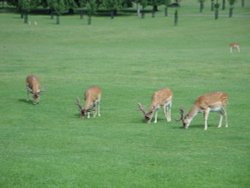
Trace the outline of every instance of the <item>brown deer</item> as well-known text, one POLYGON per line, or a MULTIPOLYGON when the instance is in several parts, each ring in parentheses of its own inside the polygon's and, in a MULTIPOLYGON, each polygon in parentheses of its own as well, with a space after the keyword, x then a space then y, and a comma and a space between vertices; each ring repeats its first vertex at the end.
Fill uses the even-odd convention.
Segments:
POLYGON ((194 117, 200 112, 204 114, 204 130, 207 130, 207 122, 209 114, 209 112, 218 112, 220 116, 218 128, 220 128, 222 124, 223 117, 225 117, 225 127, 228 127, 227 114, 226 108, 228 99, 228 95, 224 92, 212 92, 214 93, 210 93, 202 95, 203 96, 198 97, 193 106, 188 113, 184 116, 184 111, 181 107, 180 112, 181 116, 179 120, 176 121, 182 121, 184 127, 186 130, 189 126, 194 117))
POLYGON ((101 92, 101 90, 98 86, 94 86, 89 88, 85 91, 84 96, 85 103, 84 107, 81 106, 79 97, 77 97, 76 104, 79 108, 80 112, 80 117, 83 118, 86 116, 88 117, 86 118, 90 118, 90 113, 94 111, 94 112, 93 116, 96 117, 96 115, 101 116, 100 111, 101 92))
POLYGON ((232 53, 235 48, 239 53, 240 51, 240 47, 238 43, 234 42, 235 43, 231 43, 230 46, 230 52, 232 53))
POLYGON ((163 88, 165 89, 161 89, 153 94, 151 104, 149 108, 148 112, 145 111, 143 105, 139 103, 138 104, 140 111, 142 111, 143 114, 147 123, 150 123, 154 115, 154 123, 157 123, 157 119, 158 113, 159 108, 162 107, 164 111, 165 117, 168 123, 169 122, 171 121, 171 111, 173 94, 172 90, 168 88, 163 88))
POLYGON ((29 75, 26 77, 26 81, 27 97, 27 102, 29 99, 29 95, 30 93, 33 94, 33 104, 38 104, 40 100, 40 87, 38 78, 34 75, 29 75))

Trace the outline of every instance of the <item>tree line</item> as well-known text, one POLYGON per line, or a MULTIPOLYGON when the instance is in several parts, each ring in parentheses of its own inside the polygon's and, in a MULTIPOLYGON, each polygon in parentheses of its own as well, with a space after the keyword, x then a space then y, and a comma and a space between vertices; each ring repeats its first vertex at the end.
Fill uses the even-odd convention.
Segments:
MULTIPOLYGON (((51 16, 52 20, 56 15, 56 23, 59 24, 60 22, 60 15, 67 13, 73 13, 76 9, 80 14, 81 19, 85 13, 88 17, 88 24, 91 25, 91 19, 94 13, 99 10, 106 11, 110 16, 112 20, 119 10, 129 8, 136 6, 136 12, 139 17, 144 18, 146 8, 149 9, 148 7, 150 6, 152 11, 152 17, 154 17, 159 5, 165 5, 164 14, 168 17, 168 7, 175 7, 174 18, 174 24, 177 25, 178 19, 178 8, 180 5, 181 0, 5 0, 6 3, 10 5, 15 6, 20 13, 22 18, 24 18, 24 23, 28 23, 28 16, 31 11, 40 8, 46 9, 51 16)), ((218 19, 219 15, 219 9, 224 10, 226 6, 226 0, 193 0, 200 3, 200 12, 203 12, 205 2, 211 2, 211 11, 214 11, 215 19, 218 19)), ((241 1, 241 5, 243 8, 245 4, 245 0, 227 0, 229 7, 229 17, 232 17, 233 13, 234 5, 236 1, 241 1)))
POLYGON ((136 7, 138 16, 144 17, 145 8, 148 6, 152 6, 152 15, 154 16, 156 11, 158 10, 158 6, 163 5, 167 5, 165 10, 167 13, 167 6, 171 4, 172 1, 178 4, 179 0, 6 0, 7 4, 15 6, 20 13, 23 18, 25 23, 28 23, 28 15, 31 10, 38 8, 43 8, 48 9, 51 15, 52 19, 55 14, 57 18, 58 25, 60 21, 60 16, 64 13, 69 12, 73 13, 77 9, 80 13, 82 19, 84 13, 88 15, 88 22, 90 25, 92 15, 98 10, 104 10, 109 12, 111 18, 113 19, 119 9, 131 8, 135 3, 136 7))

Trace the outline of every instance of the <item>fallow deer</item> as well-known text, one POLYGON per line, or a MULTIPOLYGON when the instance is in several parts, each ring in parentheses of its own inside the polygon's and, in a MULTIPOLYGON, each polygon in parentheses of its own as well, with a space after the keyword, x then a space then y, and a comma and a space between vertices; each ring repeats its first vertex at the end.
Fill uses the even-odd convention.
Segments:
POLYGON ((153 94, 151 104, 149 108, 148 112, 145 111, 143 105, 139 103, 138 104, 140 111, 142 111, 143 114, 147 123, 150 123, 154 115, 154 123, 157 123, 157 119, 158 113, 159 108, 162 107, 164 111, 165 117, 168 123, 169 122, 171 121, 171 111, 173 94, 172 90, 168 88, 163 88, 153 94))
POLYGON ((177 122, 181 120, 185 129, 187 129, 189 126, 194 117, 200 112, 204 114, 204 130, 207 130, 207 122, 209 114, 209 112, 218 112, 220 116, 218 128, 220 128, 222 124, 223 117, 225 117, 225 127, 228 127, 227 114, 226 108, 228 99, 228 95, 224 92, 212 92, 214 93, 210 93, 202 95, 203 96, 198 97, 193 106, 188 113, 184 116, 184 111, 181 107, 180 112, 181 117, 177 122))
POLYGON ((230 46, 230 52, 232 53, 235 48, 238 52, 240 52, 240 48, 239 44, 234 42, 235 43, 231 43, 230 46))
POLYGON ((87 89, 84 94, 84 98, 85 102, 84 107, 81 106, 79 97, 77 97, 76 105, 79 107, 80 113, 80 117, 83 118, 86 116, 88 117, 86 118, 90 118, 90 113, 94 111, 94 112, 93 116, 96 117, 96 115, 101 116, 100 111, 101 92, 101 90, 98 86, 94 86, 87 89))
POLYGON ((39 103, 40 99, 40 87, 38 78, 34 75, 28 75, 26 78, 26 82, 27 96, 27 100, 29 100, 29 95, 30 93, 33 94, 33 103, 35 104, 39 103))

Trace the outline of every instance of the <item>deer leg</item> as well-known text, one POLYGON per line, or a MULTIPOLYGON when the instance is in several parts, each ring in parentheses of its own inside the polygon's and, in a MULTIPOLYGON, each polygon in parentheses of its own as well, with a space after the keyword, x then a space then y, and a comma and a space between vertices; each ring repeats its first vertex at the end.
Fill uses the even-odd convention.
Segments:
POLYGON ((99 117, 101 116, 100 111, 100 101, 98 101, 97 104, 97 113, 99 117))
POLYGON ((172 103, 170 103, 167 107, 167 121, 170 122, 171 120, 171 111, 172 103))
POLYGON ((165 105, 164 107, 164 111, 165 117, 168 123, 169 122, 171 121, 171 106, 169 105, 165 105))
POLYGON ((29 92, 27 88, 27 96, 26 100, 29 101, 29 92))
POLYGON ((29 101, 29 95, 32 91, 28 86, 27 84, 26 88, 27 92, 27 99, 25 100, 29 101))
POLYGON ((204 111, 204 130, 207 130, 207 123, 209 112, 209 110, 205 110, 207 111, 204 111))
POLYGON ((95 118, 97 114, 97 103, 95 103, 94 105, 93 114, 94 119, 95 118))
POLYGON ((226 108, 223 108, 223 110, 224 114, 223 114, 225 118, 225 126, 227 129, 228 125, 228 121, 226 108))
POLYGON ((155 117, 154 123, 157 123, 158 111, 157 109, 154 113, 154 119, 155 117))
POLYGON ((221 112, 219 112, 219 119, 220 117, 219 122, 218 128, 221 128, 223 117, 223 113, 221 112))
POLYGON ((240 52, 240 47, 238 45, 237 48, 238 52, 240 52))

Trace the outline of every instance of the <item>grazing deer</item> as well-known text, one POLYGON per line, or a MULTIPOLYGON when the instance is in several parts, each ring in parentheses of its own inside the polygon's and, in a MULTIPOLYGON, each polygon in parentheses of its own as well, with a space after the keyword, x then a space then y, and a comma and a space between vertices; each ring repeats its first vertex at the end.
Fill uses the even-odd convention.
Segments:
POLYGON ((189 126, 194 117, 200 112, 204 114, 204 130, 207 130, 207 122, 209 114, 209 112, 218 112, 220 116, 218 128, 220 128, 222 124, 223 117, 225 117, 225 127, 228 127, 228 125, 226 107, 228 99, 228 95, 226 93, 222 92, 213 92, 215 93, 210 93, 202 95, 203 96, 198 97, 193 106, 188 113, 184 116, 184 111, 181 107, 180 112, 181 117, 177 122, 181 120, 185 129, 187 129, 189 126))
POLYGON ((234 42, 235 43, 231 43, 230 46, 230 52, 232 53, 235 48, 238 52, 240 52, 240 48, 239 44, 234 42))
POLYGON ((39 103, 40 99, 40 95, 39 97, 41 91, 40 90, 39 82, 38 78, 34 75, 29 75, 26 77, 26 81, 27 97, 27 102, 29 99, 29 94, 32 93, 33 95, 33 103, 35 104, 39 103))
POLYGON ((87 114, 87 118, 90 118, 90 112, 94 111, 94 112, 93 116, 96 117, 96 115, 101 116, 100 111, 101 92, 101 90, 98 86, 94 86, 89 88, 85 91, 84 96, 85 103, 84 107, 81 106, 79 97, 77 97, 76 105, 79 107, 80 113, 80 117, 82 118, 86 116, 87 114))
POLYGON ((154 123, 157 123, 157 117, 159 108, 161 107, 163 108, 166 120, 169 122, 171 121, 171 113, 172 101, 173 93, 170 88, 165 88, 155 92, 152 97, 152 101, 150 106, 148 112, 145 111, 143 105, 139 103, 138 104, 140 111, 142 111, 143 114, 147 123, 150 123, 154 115, 154 123))

